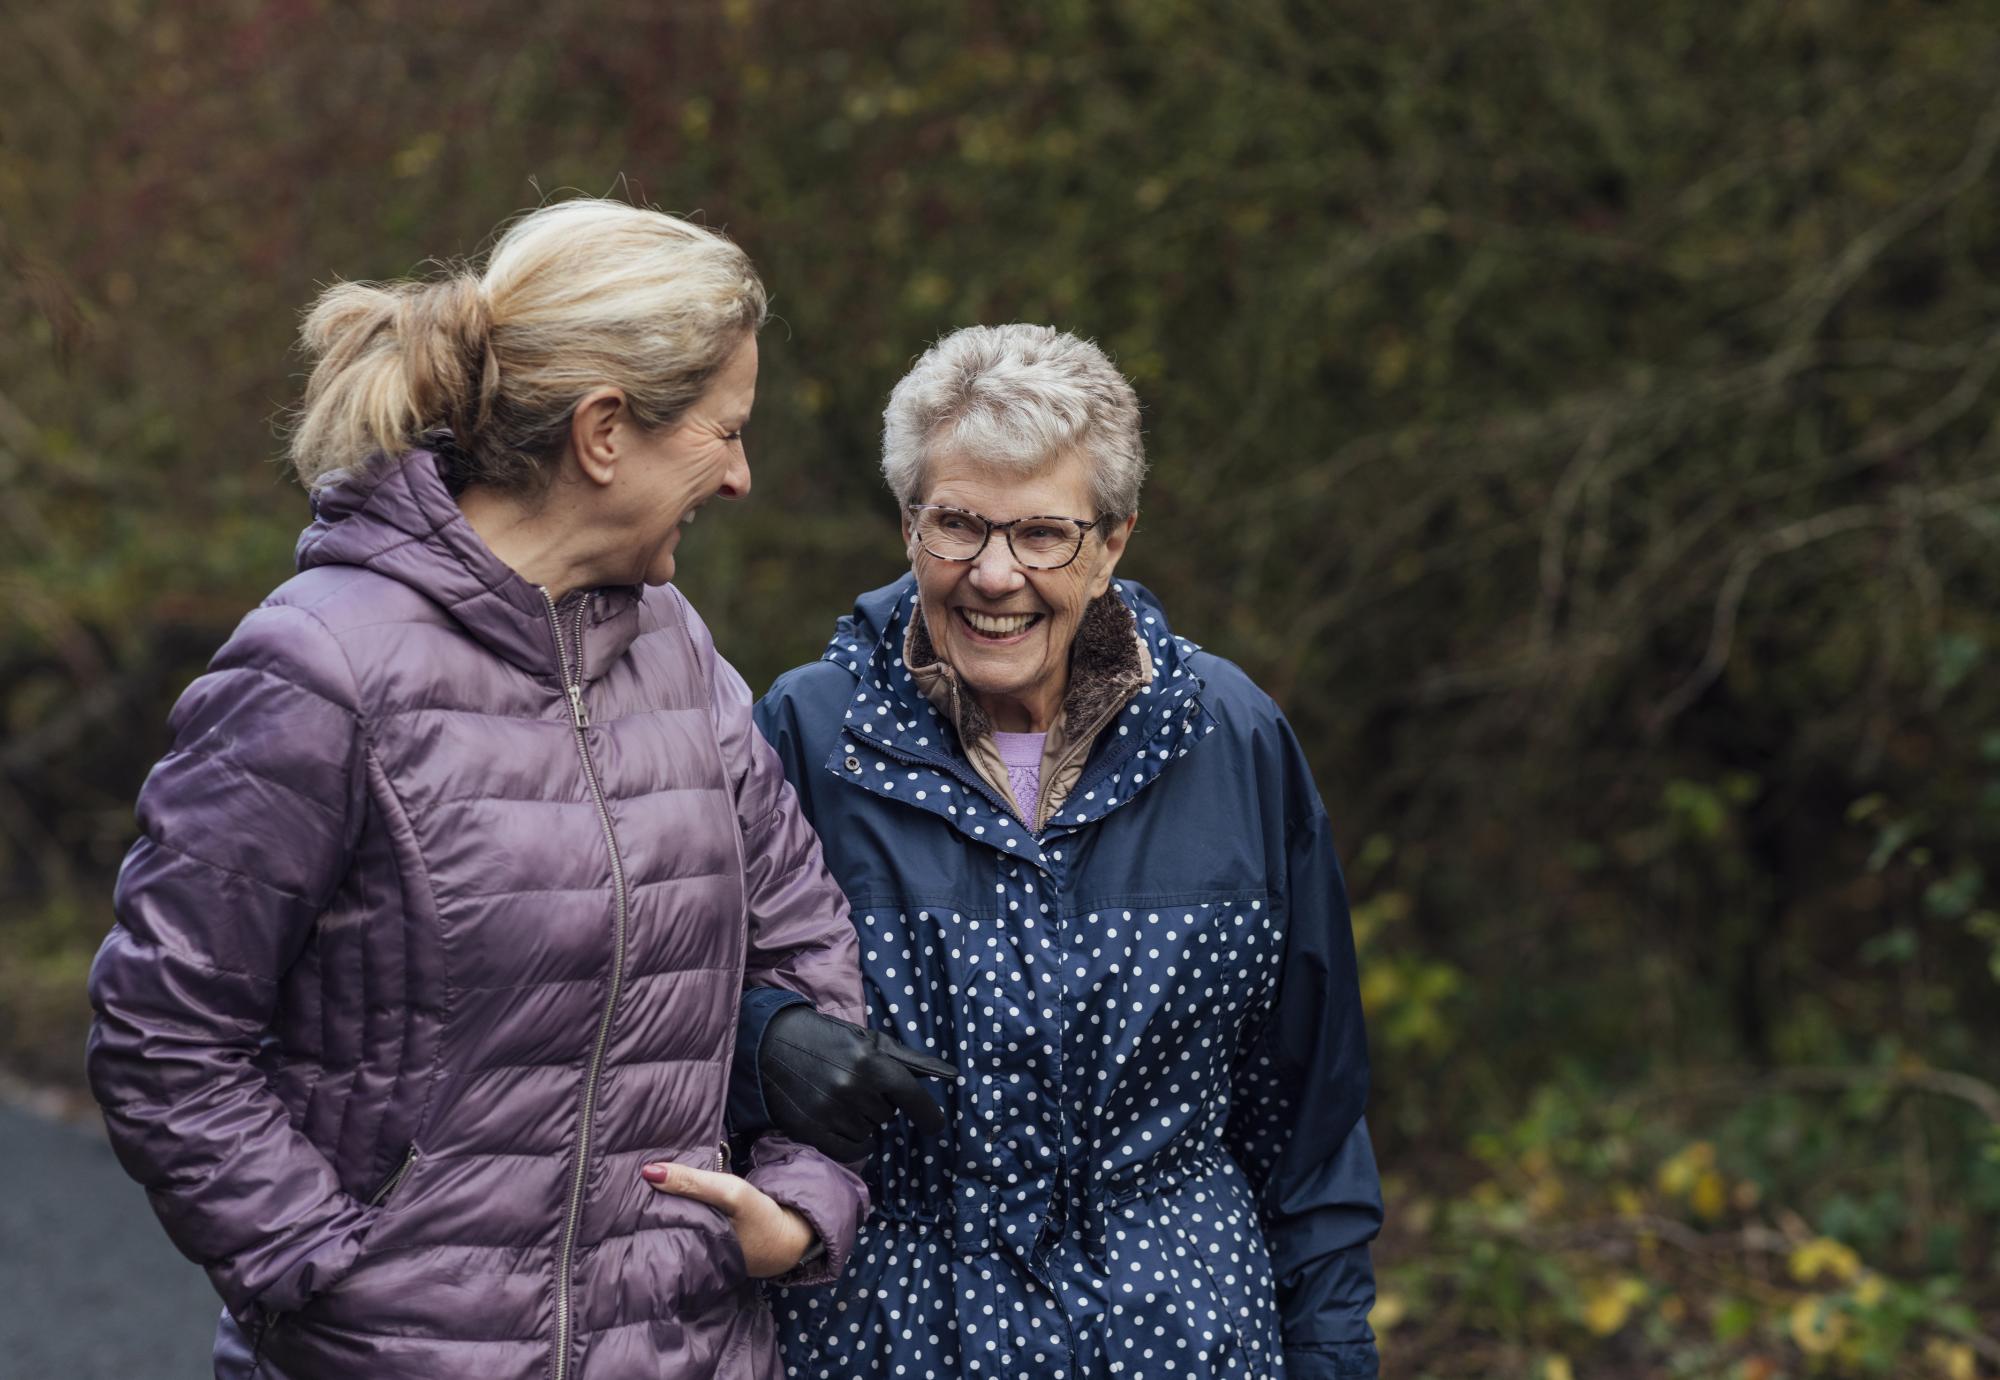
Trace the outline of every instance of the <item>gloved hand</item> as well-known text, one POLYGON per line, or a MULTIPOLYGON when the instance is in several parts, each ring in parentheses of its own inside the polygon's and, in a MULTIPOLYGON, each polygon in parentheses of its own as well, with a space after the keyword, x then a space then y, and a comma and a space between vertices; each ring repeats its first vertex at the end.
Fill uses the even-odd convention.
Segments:
POLYGON ((777 1131, 843 1162, 858 1160, 870 1153, 875 1132, 900 1110, 924 1133, 935 1135, 945 1128, 945 1113, 916 1075, 955 1080, 959 1072, 952 1064, 914 1052, 887 1035, 822 1015, 808 1004, 787 1006, 771 1018, 759 1049, 758 1070, 770 1120, 777 1131))

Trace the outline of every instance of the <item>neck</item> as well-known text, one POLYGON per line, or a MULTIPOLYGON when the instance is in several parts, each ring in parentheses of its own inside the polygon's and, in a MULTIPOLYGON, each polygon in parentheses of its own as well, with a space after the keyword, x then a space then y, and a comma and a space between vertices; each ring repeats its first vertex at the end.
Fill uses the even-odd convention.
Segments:
POLYGON ((1067 686, 1067 674, 1063 673, 1021 695, 1002 695, 974 693, 973 698, 996 731, 1012 733, 1037 733, 1050 731, 1060 709, 1067 686))
POLYGON ((468 524, 497 558, 528 582, 544 588, 557 601, 573 590, 606 583, 599 551, 558 485, 531 501, 482 486, 467 488, 457 500, 468 524))

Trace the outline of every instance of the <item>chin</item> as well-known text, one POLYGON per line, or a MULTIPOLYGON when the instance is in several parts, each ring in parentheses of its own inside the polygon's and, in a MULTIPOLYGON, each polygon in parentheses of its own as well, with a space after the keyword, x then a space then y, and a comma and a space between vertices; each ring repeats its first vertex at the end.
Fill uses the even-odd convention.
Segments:
POLYGON ((975 657, 968 657, 954 663, 954 668, 967 688, 979 695, 1013 697, 1023 695, 1032 690, 1038 681, 1034 667, 1022 667, 975 657))
POLYGON ((644 569, 640 578, 642 583, 649 587, 658 587, 671 583, 677 572, 678 528, 673 537, 659 549, 644 569))

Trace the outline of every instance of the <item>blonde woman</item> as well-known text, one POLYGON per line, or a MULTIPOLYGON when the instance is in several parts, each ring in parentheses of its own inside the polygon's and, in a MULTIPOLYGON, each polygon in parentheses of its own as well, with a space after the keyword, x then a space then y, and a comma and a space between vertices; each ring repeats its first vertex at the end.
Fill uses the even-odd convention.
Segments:
POLYGON ((180 1248, 205 1266, 226 1304, 215 1346, 217 1376, 611 1380, 615 1377, 770 1377, 779 1365, 759 1277, 807 1284, 843 1270, 867 1198, 847 1168, 775 1132, 754 1140, 740 1178, 726 1173, 725 1087, 744 989, 788 989, 830 1017, 861 1018, 855 933, 774 757, 752 726, 749 693, 671 581, 686 524, 710 501, 743 497, 765 291, 745 254, 723 238, 664 213, 580 199, 532 212, 502 234, 482 269, 427 282, 335 286, 308 315, 304 343, 316 359, 291 453, 317 514, 299 543, 299 571, 248 616, 174 711, 175 745, 144 786, 111 931, 92 972, 90 1074, 117 1149, 180 1248))

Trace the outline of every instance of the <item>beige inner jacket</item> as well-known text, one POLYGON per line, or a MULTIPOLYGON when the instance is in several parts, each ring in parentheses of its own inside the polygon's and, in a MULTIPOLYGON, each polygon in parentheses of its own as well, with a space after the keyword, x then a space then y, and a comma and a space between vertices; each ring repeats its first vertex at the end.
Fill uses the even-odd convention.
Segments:
MULTIPOLYGON (((1130 609, 1109 590, 1086 607, 1071 648, 1069 681, 1062 705, 1044 740, 1035 819, 1022 821, 1039 834, 1074 790, 1095 739, 1154 678, 1154 667, 1130 609)), ((992 723, 953 669, 938 656, 919 605, 905 631, 903 664, 939 714, 951 723, 971 764, 1002 800, 1015 804, 1007 769, 992 739, 992 723)))

